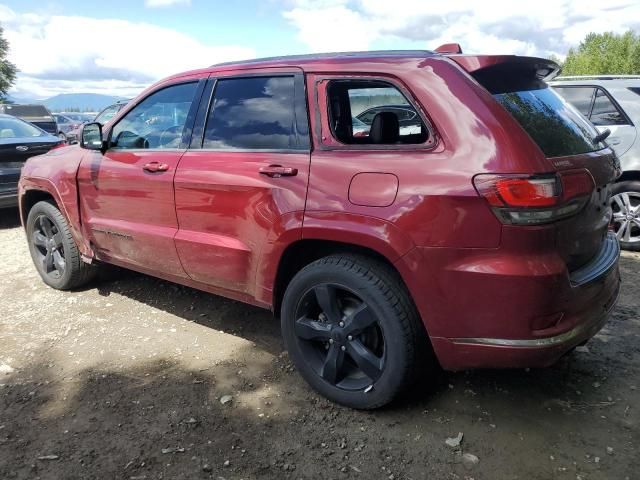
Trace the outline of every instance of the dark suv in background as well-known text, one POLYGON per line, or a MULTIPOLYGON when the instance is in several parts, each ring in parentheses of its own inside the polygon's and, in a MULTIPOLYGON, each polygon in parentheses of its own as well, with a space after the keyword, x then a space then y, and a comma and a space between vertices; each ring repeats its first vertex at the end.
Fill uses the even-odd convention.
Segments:
POLYGON ((33 104, 0 104, 0 113, 11 115, 33 124, 48 133, 64 139, 64 135, 60 130, 54 117, 50 111, 43 105, 33 104))

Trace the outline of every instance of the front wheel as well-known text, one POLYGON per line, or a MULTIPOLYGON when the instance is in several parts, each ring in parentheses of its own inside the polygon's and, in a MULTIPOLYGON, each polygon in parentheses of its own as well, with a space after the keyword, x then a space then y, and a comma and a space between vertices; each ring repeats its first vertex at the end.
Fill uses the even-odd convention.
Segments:
POLYGON ((636 251, 640 251, 640 181, 624 181, 613 185, 611 203, 613 213, 612 225, 622 249, 636 251))
POLYGON ((281 318, 284 341, 293 362, 300 373, 311 386, 328 399, 353 408, 368 409, 379 407, 391 401, 409 385, 414 376, 419 349, 428 348, 422 325, 415 308, 399 278, 389 267, 370 258, 353 255, 336 255, 320 259, 303 268, 291 281, 284 295, 281 318))
POLYGON ((56 289, 65 290, 76 288, 82 286, 92 279, 95 274, 96 267, 87 264, 82 261, 79 250, 73 238, 67 221, 60 211, 49 202, 42 201, 35 204, 29 213, 26 224, 26 230, 31 257, 38 272, 46 284, 56 289))

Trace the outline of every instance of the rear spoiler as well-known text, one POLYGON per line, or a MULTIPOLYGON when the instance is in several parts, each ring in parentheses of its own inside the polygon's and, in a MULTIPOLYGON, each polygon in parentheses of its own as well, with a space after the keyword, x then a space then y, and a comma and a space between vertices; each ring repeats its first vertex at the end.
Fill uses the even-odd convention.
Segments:
POLYGON ((554 61, 542 58, 510 55, 464 55, 452 54, 447 56, 470 74, 482 85, 492 93, 500 93, 528 88, 532 88, 534 83, 540 84, 542 89, 542 83, 550 81, 559 74, 561 67, 554 61))

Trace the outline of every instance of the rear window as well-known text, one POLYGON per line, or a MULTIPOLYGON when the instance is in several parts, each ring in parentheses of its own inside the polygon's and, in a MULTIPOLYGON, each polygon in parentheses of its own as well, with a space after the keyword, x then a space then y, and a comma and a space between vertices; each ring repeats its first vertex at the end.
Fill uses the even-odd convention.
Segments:
POLYGON ((0 117, 0 140, 19 138, 24 138, 39 137, 45 135, 46 133, 40 129, 28 123, 16 118, 6 117, 0 117))
POLYGON ((38 105, 8 105, 4 107, 4 111, 8 114, 20 117, 50 117, 51 115, 49 111, 44 106, 38 105))
POLYGON ((588 120, 577 111, 558 94, 544 84, 543 88, 500 93, 493 95, 519 123, 529 135, 538 145, 547 157, 556 157, 583 154, 601 149, 605 145, 593 143, 593 139, 598 133, 588 120))

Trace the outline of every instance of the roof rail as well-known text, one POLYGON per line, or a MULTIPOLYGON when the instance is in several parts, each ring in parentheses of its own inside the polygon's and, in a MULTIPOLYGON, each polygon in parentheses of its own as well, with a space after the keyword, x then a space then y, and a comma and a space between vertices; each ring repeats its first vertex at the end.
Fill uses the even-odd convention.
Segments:
POLYGON ((376 51, 359 51, 337 52, 306 54, 268 57, 236 61, 225 62, 212 65, 212 67, 217 67, 231 65, 244 65, 256 63, 279 61, 302 61, 325 60, 351 58, 400 57, 418 57, 434 55, 434 52, 427 50, 380 50, 376 51))
POLYGON ((604 80, 627 79, 640 79, 640 75, 627 75, 621 74, 619 75, 613 74, 611 75, 586 75, 564 76, 560 76, 555 78, 554 80, 580 80, 591 79, 604 80))

